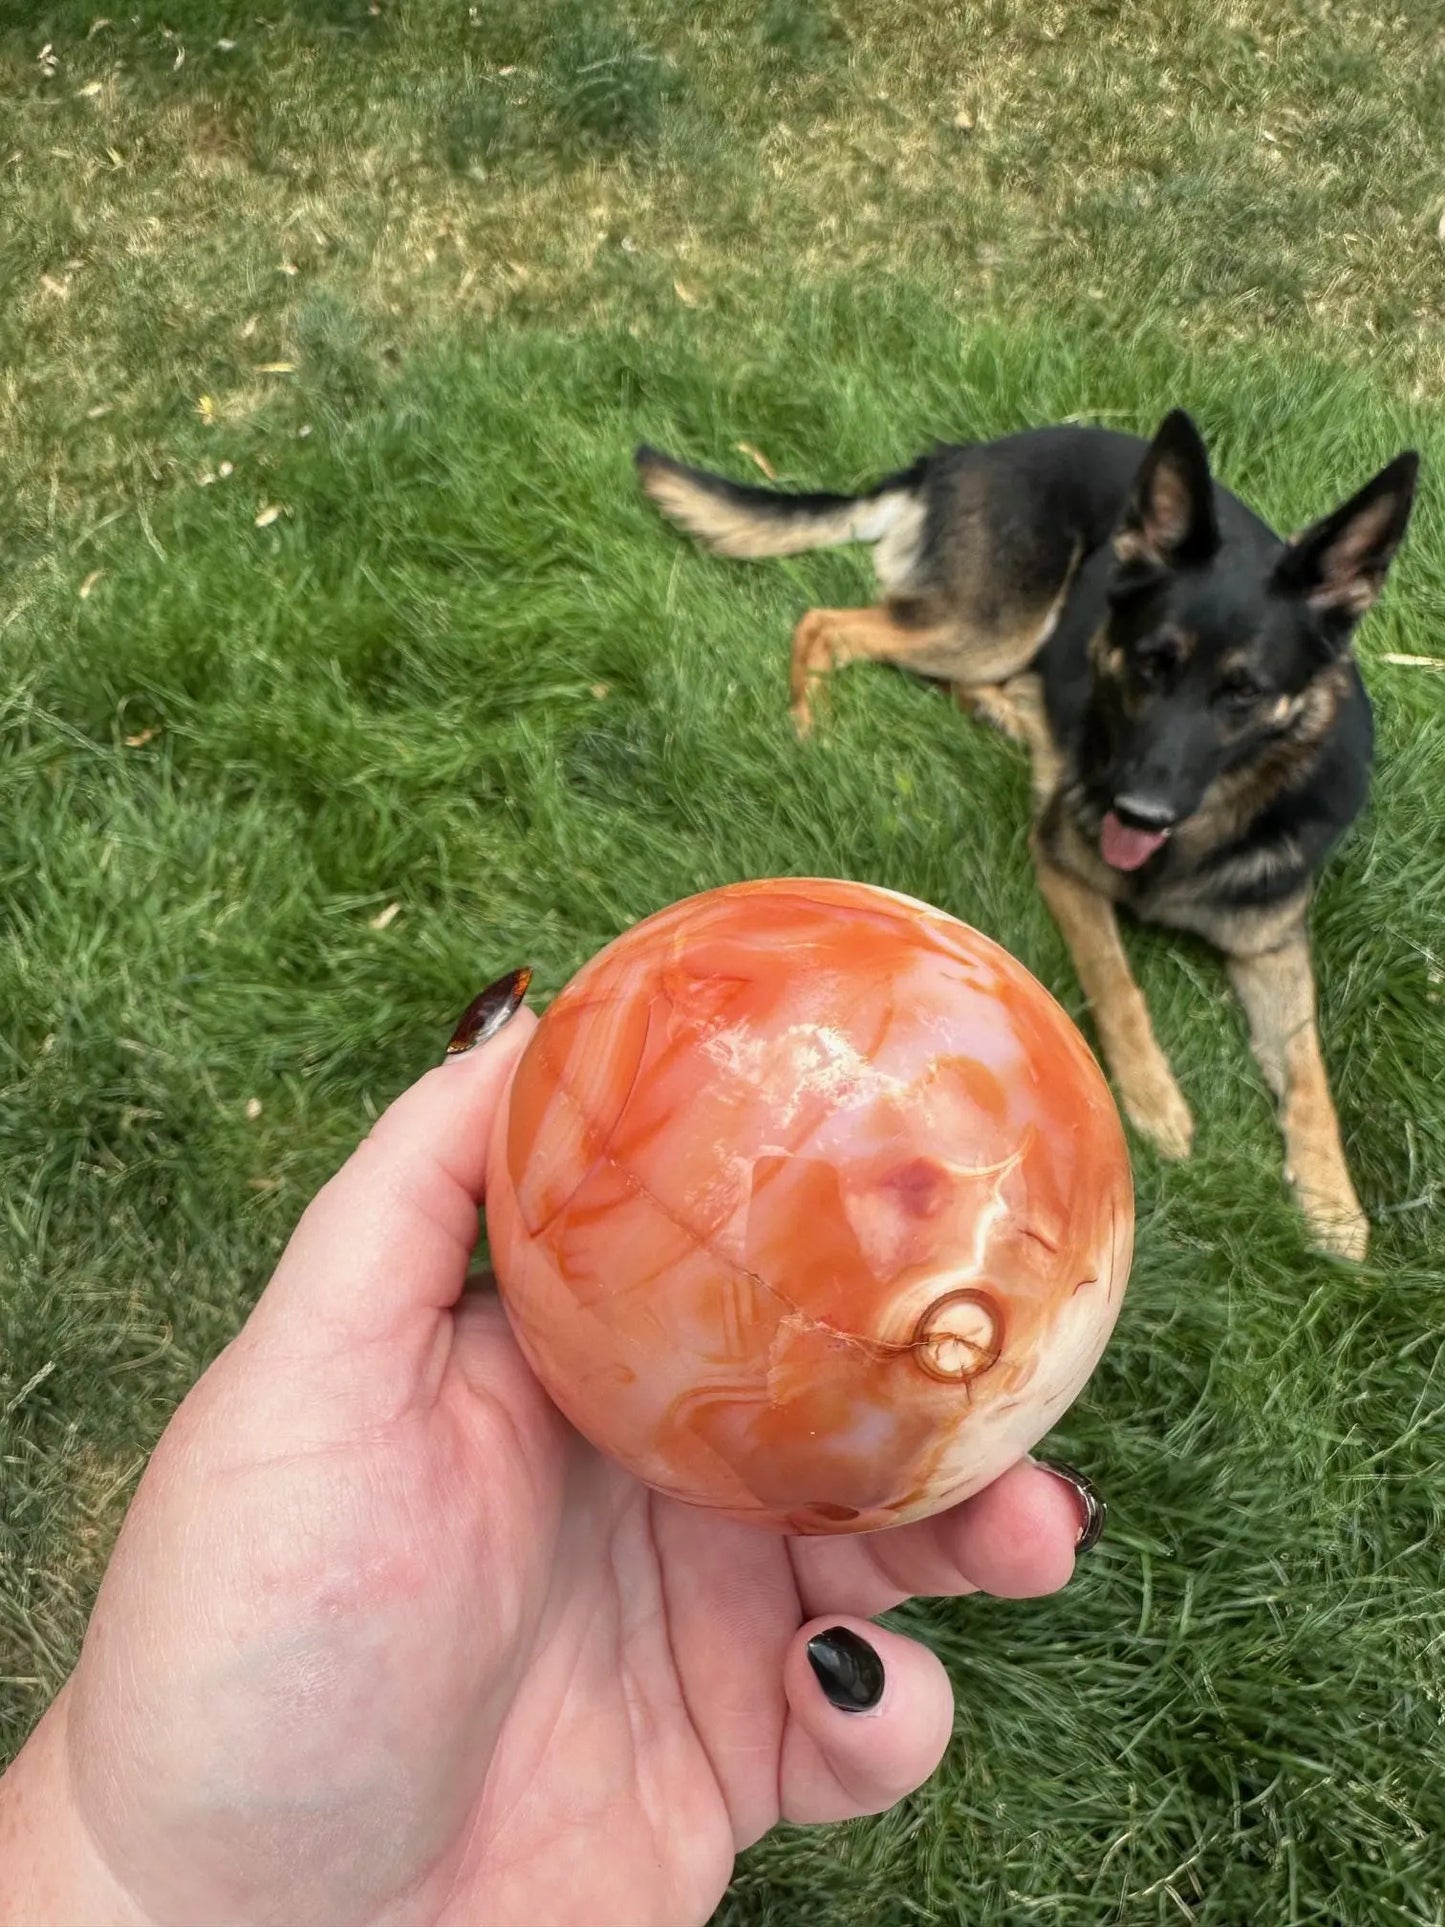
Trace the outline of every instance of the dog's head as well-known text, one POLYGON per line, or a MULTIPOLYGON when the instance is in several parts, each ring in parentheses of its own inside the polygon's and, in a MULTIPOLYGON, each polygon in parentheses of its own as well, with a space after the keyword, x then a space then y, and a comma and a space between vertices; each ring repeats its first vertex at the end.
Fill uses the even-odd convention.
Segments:
POLYGON ((1251 524, 1224 531, 1203 443, 1188 416, 1178 411, 1164 421, 1142 464, 1113 539, 1114 565, 1105 620, 1093 642, 1093 708, 1101 756, 1095 775, 1103 856, 1116 869, 1136 870, 1162 846, 1173 828, 1198 810, 1214 782, 1299 727, 1317 680, 1346 654, 1354 626, 1377 597, 1409 520, 1419 460, 1413 452, 1400 455, 1346 503, 1281 548, 1251 524))

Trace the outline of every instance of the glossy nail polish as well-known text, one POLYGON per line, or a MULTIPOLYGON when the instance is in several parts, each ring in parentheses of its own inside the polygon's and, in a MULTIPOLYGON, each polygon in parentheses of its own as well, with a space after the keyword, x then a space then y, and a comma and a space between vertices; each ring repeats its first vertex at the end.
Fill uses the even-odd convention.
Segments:
POLYGON ((885 1676, 882 1661, 872 1646, 847 1627, 835 1626, 808 1641, 807 1655, 813 1671, 825 1695, 832 1705, 846 1712, 865 1712, 877 1706, 884 1692, 885 1676))
POLYGON ((522 1006, 532 975, 530 967, 522 967, 508 973, 483 990, 469 1005, 459 1021, 445 1052, 447 1058, 466 1053, 489 1040, 500 1032, 522 1006))
POLYGON ((1103 1533, 1107 1518, 1107 1507, 1101 1495, 1091 1481, 1075 1468, 1062 1462, 1040 1459, 1038 1464, 1071 1487, 1079 1501, 1082 1513, 1082 1523, 1075 1549, 1076 1557, 1086 1553, 1096 1545, 1103 1533))

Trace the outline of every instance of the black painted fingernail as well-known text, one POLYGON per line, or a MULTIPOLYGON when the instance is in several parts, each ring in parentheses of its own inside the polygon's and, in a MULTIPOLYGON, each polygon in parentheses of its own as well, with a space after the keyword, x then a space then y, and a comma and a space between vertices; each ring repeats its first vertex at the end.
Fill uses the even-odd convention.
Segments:
POLYGON ((467 1008, 457 1025, 445 1053, 446 1058, 464 1054, 494 1037, 511 1019, 522 1005, 533 974, 529 967, 523 967, 508 973, 482 991, 467 1008))
POLYGON ((885 1677, 882 1661, 872 1646, 847 1627, 835 1626, 811 1639, 807 1646, 807 1655, 813 1671, 825 1695, 832 1705, 846 1712, 869 1711, 878 1705, 884 1691, 885 1677))
POLYGON ((1040 1459, 1039 1464, 1072 1488, 1079 1500, 1083 1511, 1083 1521, 1075 1549, 1076 1557, 1086 1553, 1097 1544, 1104 1530, 1107 1519, 1107 1506, 1101 1495, 1091 1481, 1075 1468, 1062 1462, 1040 1459))

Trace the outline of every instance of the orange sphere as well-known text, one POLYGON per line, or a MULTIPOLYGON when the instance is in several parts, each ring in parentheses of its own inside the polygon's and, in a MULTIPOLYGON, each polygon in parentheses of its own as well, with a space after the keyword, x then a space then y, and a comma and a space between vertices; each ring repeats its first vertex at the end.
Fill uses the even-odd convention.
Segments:
POLYGON ((548 1008, 517 1067, 498 1121, 485 1214, 498 1285, 518 1342, 551 1397, 582 1434, 652 1487, 695 1505, 796 1532, 858 1532, 928 1515, 979 1490, 1032 1448, 1083 1388, 1113 1329, 1132 1257, 1134 1199, 1120 1119, 1102 1073, 1071 1020, 1028 972, 995 943, 938 910, 885 890, 840 880, 772 880, 727 886, 674 905, 636 925, 585 965, 548 1008))

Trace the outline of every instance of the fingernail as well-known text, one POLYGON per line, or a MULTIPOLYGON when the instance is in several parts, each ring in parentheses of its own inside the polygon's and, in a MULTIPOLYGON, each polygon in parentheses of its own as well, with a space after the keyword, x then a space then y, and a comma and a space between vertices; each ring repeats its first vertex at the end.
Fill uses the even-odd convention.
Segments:
POLYGON ((807 1655, 813 1671, 825 1695, 832 1705, 846 1712, 865 1712, 877 1706, 884 1692, 885 1676, 882 1661, 872 1646, 847 1627, 835 1626, 811 1639, 807 1646, 807 1655))
POLYGON ((1107 1506, 1101 1495, 1091 1481, 1075 1468, 1063 1462, 1041 1459, 1036 1462, 1072 1488, 1080 1502, 1083 1514, 1083 1520, 1075 1548, 1076 1556, 1086 1553, 1097 1544, 1104 1530, 1107 1518, 1107 1506))
POLYGON ((444 1055, 448 1058, 468 1052, 491 1039, 506 1025, 521 1007, 533 974, 528 966, 507 973, 483 990, 469 1005, 457 1025, 444 1055))

